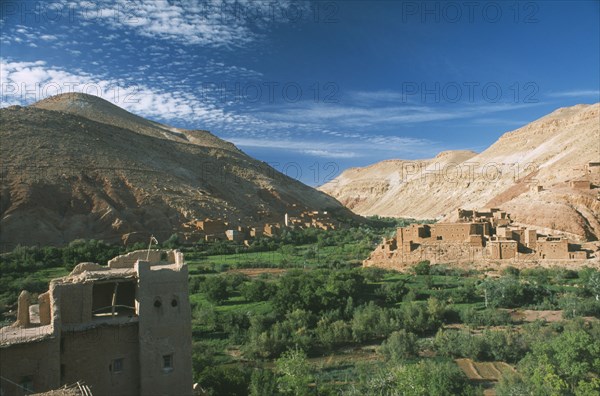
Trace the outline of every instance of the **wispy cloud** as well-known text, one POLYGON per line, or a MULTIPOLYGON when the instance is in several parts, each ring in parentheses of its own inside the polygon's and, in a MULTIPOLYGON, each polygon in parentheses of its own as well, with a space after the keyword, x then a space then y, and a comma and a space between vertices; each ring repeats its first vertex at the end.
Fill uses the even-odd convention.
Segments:
POLYGON ((276 2, 259 0, 189 0, 176 2, 165 0, 144 1, 140 0, 102 0, 94 3, 78 2, 82 17, 92 13, 94 17, 90 22, 99 20, 116 29, 128 28, 142 36, 173 41, 187 45, 198 45, 214 47, 240 48, 262 37, 264 31, 268 30, 271 25, 290 22, 287 10, 294 9, 289 15, 295 15, 299 8, 306 14, 310 6, 307 1, 280 0, 276 2))
POLYGON ((429 155, 435 154, 437 147, 425 139, 416 139, 387 136, 373 136, 365 134, 358 134, 350 139, 346 138, 333 141, 329 141, 321 139, 309 140, 299 137, 291 138, 269 139, 257 137, 232 137, 227 139, 240 147, 281 150, 300 153, 325 158, 354 158, 367 156, 377 152, 393 153, 399 155, 404 155, 418 153, 429 155))
POLYGON ((600 100, 600 90, 572 90, 570 91, 553 92, 548 94, 549 97, 560 98, 584 97, 594 97, 600 100))
POLYGON ((311 120, 316 123, 333 123, 342 127, 363 128, 377 126, 384 126, 389 127, 394 125, 415 124, 479 117, 489 114, 532 107, 541 105, 541 103, 509 103, 471 104, 447 106, 438 106, 389 103, 390 104, 367 105, 359 103, 351 103, 340 105, 313 103, 308 103, 298 106, 290 107, 274 112, 267 112, 259 113, 266 119, 277 121, 291 123, 305 122, 307 120, 311 120))
POLYGON ((59 93, 74 92, 89 93, 103 98, 129 111, 142 116, 174 121, 180 119, 191 121, 206 125, 221 125, 228 122, 243 123, 252 123, 246 117, 226 112, 214 104, 207 101, 203 101, 192 94, 184 91, 166 91, 146 85, 133 85, 124 80, 116 79, 83 72, 77 73, 71 72, 59 67, 48 66, 45 61, 27 62, 17 62, 0 59, 0 79, 2 106, 23 105, 31 103, 59 93))

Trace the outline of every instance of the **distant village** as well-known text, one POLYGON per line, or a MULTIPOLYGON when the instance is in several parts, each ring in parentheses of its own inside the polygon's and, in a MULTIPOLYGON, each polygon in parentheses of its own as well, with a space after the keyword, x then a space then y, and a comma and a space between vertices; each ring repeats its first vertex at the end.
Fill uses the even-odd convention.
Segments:
POLYGON ((186 243, 194 243, 203 240, 208 242, 212 242, 220 240, 227 241, 231 241, 248 245, 252 239, 264 236, 267 237, 272 237, 280 235, 286 228, 302 229, 311 228, 316 228, 324 230, 331 230, 338 229, 342 224, 332 217, 330 213, 326 211, 301 211, 292 206, 289 211, 285 214, 281 222, 270 222, 246 226, 234 226, 222 219, 213 219, 195 220, 184 224, 184 230, 183 235, 186 243))
POLYGON ((364 263, 365 266, 379 266, 391 268, 397 268, 407 264, 413 264, 426 260, 432 263, 470 262, 497 260, 502 261, 527 261, 536 262, 540 260, 586 260, 593 251, 582 249, 580 245, 570 243, 566 237, 540 234, 537 229, 514 225, 510 214, 498 208, 478 210, 470 210, 458 209, 458 221, 449 223, 423 224, 415 224, 397 229, 396 235, 391 238, 384 238, 382 242, 364 263))

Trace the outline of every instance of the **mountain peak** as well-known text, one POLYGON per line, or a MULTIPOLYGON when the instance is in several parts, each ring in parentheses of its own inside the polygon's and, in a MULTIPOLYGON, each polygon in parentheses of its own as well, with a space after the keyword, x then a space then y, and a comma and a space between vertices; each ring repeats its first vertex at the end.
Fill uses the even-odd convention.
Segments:
POLYGON ((122 110, 120 107, 115 105, 109 101, 98 96, 83 93, 73 92, 59 94, 43 99, 29 106, 31 107, 40 108, 51 110, 61 111, 63 108, 75 105, 76 106, 89 106, 106 107, 106 106, 122 110))

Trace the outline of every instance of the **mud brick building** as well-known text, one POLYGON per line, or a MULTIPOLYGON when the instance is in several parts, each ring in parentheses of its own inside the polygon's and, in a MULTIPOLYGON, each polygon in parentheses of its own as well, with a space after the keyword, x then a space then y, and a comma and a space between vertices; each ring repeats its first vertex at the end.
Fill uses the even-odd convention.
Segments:
POLYGON ((0 383, 2 395, 21 395, 52 390, 67 384, 83 381, 95 395, 192 395, 191 314, 188 292, 188 271, 181 253, 175 250, 145 250, 132 252, 112 259, 106 266, 93 263, 81 263, 66 277, 52 280, 48 291, 38 296, 37 304, 31 304, 29 292, 23 291, 19 298, 17 321, 12 325, 0 329, 0 364, 2 379, 0 383))

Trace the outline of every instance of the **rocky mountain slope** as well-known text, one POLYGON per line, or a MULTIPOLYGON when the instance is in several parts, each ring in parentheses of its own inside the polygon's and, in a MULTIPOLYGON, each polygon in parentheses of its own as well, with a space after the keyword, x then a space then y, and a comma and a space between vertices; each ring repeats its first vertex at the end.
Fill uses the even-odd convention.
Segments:
POLYGON ((542 229, 560 231, 571 237, 594 240, 600 238, 600 202, 597 189, 583 189, 572 186, 572 181, 590 178, 587 167, 589 162, 600 162, 600 103, 592 105, 580 105, 560 109, 515 131, 504 134, 491 146, 480 154, 467 151, 444 152, 432 159, 416 161, 384 161, 367 167, 348 169, 335 179, 319 188, 337 199, 358 214, 402 217, 455 219, 457 208, 500 207, 510 212, 517 223, 535 226, 542 229), (542 190, 537 192, 536 186, 541 186, 542 190))
POLYGON ((272 220, 281 220, 289 205, 296 204, 300 209, 338 211, 341 216, 355 216, 333 198, 286 176, 206 131, 177 129, 138 117, 100 98, 81 94, 63 94, 27 107, 14 106, 0 110, 1 171, 0 200, 0 240, 4 250, 16 244, 63 244, 78 238, 93 238, 114 241, 121 239, 124 234, 143 232, 168 237, 184 223, 195 218, 222 218, 235 224, 250 224, 272 220))

